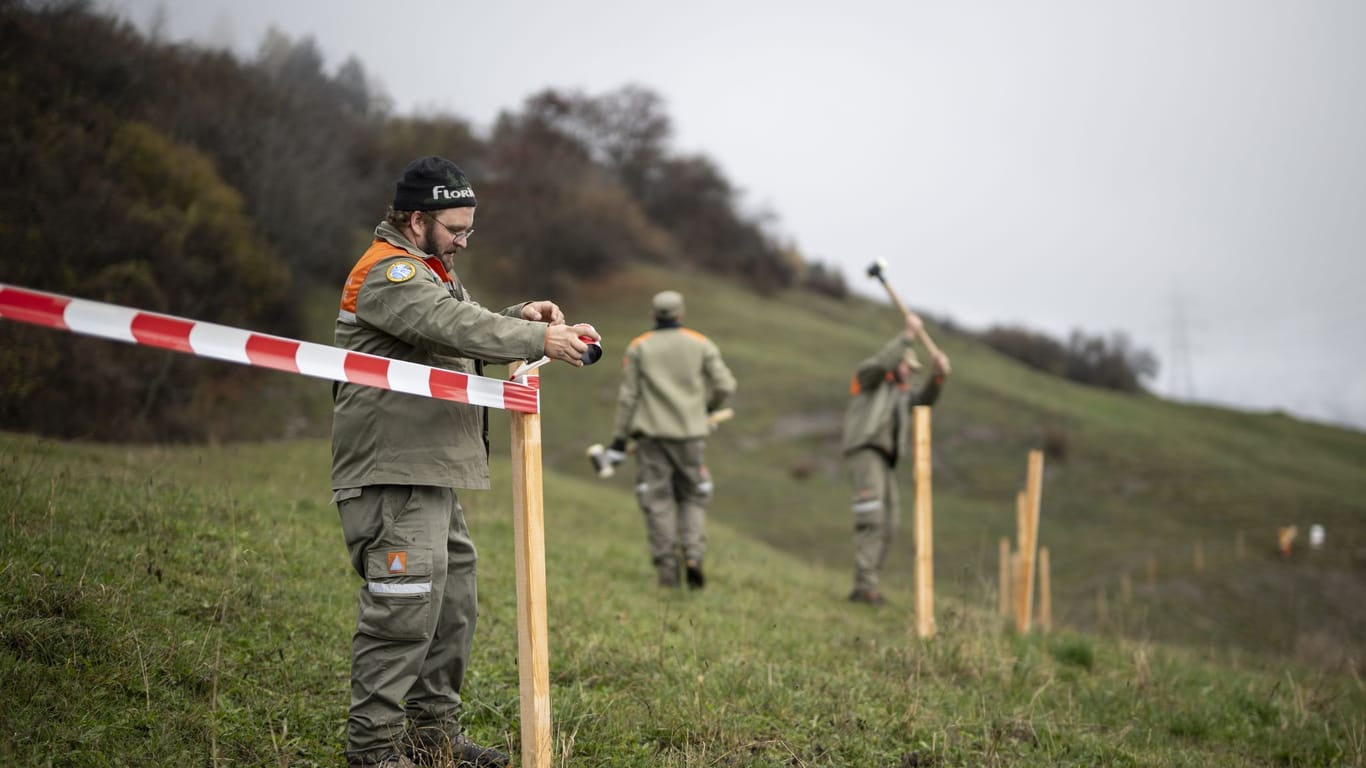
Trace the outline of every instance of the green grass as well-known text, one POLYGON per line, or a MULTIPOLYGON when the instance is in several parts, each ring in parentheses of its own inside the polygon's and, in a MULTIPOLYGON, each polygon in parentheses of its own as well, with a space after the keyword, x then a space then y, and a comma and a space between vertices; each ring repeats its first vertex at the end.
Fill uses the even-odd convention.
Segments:
MULTIPOLYGON (((939 601, 939 635, 931 641, 914 640, 906 595, 882 611, 844 602, 845 574, 784 553, 720 522, 711 525, 712 581, 702 593, 662 593, 654 587, 640 520, 627 491, 552 471, 545 478, 552 699, 556 766, 1361 765, 1366 757, 1366 693, 1352 677, 1259 658, 1192 652, 1122 639, 1073 634, 1016 638, 987 609, 947 596, 939 601)), ((340 765, 356 589, 327 492, 327 445, 319 440, 172 450, 65 444, 0 433, 0 489, 6 500, 0 556, 0 758, 26 766, 186 765, 297 766, 340 765)), ((515 748, 519 732, 511 516, 507 461, 498 458, 494 491, 466 495, 471 528, 481 551, 481 622, 467 688, 469 728, 478 739, 515 748)))

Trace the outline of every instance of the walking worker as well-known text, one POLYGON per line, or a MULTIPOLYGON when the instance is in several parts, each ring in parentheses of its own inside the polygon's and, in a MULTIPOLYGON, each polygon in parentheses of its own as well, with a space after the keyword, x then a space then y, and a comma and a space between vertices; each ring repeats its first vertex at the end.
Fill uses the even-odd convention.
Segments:
POLYGON ((705 512, 714 488, 704 460, 705 441, 711 430, 707 416, 721 407, 736 389, 736 382, 715 344, 703 334, 683 326, 684 304, 682 294, 668 289, 652 297, 654 328, 631 341, 625 352, 611 452, 614 461, 624 458, 627 438, 634 439, 638 474, 636 492, 645 519, 652 560, 657 570, 660 587, 679 587, 679 552, 681 548, 688 587, 699 589, 706 585, 702 562, 706 553, 705 512))
MULTIPOLYGON (((341 382, 334 387, 332 487, 352 565, 363 580, 353 647, 346 754, 349 765, 406 768, 414 765, 505 766, 509 756, 469 741, 460 723, 462 681, 469 661, 477 615, 476 556, 456 490, 489 488, 487 414, 485 408, 341 382)), ((464 173, 451 160, 426 156, 410 163, 397 183, 392 205, 344 285, 335 342, 343 348, 480 376, 485 363, 549 357, 578 366, 587 347, 578 335, 598 336, 586 326, 565 326, 562 310, 550 300, 525 302, 494 314, 474 301, 454 273, 455 259, 470 244, 477 198, 464 173)))
POLYGON ((853 489, 852 506, 854 521, 855 578, 849 601, 879 605, 885 601, 879 590, 879 573, 900 521, 899 498, 894 471, 900 458, 905 455, 912 427, 911 408, 917 405, 933 405, 938 399, 950 366, 947 357, 937 352, 933 357, 933 370, 919 390, 912 391, 912 375, 921 367, 911 346, 924 329, 920 317, 907 312, 904 332, 884 345, 879 352, 861 362, 853 374, 843 430, 842 448, 853 489))

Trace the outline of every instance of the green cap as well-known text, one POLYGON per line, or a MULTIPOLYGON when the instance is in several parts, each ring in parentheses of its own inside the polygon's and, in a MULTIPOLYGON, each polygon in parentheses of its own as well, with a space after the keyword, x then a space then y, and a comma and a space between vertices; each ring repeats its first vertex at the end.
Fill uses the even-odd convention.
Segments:
POLYGON ((652 304, 655 316, 662 319, 677 319, 683 311, 684 307, 683 297, 678 291, 667 290, 657 293, 652 300, 652 304))

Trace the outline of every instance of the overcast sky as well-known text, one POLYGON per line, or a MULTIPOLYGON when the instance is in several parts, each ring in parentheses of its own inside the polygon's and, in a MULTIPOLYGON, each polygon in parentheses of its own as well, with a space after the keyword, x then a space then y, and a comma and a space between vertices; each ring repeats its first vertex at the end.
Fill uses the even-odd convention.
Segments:
POLYGON ((440 111, 465 117, 481 128, 547 86, 597 95, 632 82, 660 93, 675 127, 674 151, 709 155, 744 193, 748 209, 776 213, 776 229, 811 257, 840 264, 854 289, 882 296, 863 271, 874 258, 887 258, 891 280, 906 303, 977 328, 1012 322, 1063 337, 1074 327, 1095 334, 1123 331, 1163 362, 1155 388, 1163 394, 1366 426, 1366 108, 1366 3, 1361 0, 1057 0, 974 2, 744 0, 523 2, 519 0, 410 0, 389 4, 351 0, 103 0, 145 29, 162 7, 164 35, 254 54, 268 26, 316 41, 331 70, 355 54, 403 112, 440 111))

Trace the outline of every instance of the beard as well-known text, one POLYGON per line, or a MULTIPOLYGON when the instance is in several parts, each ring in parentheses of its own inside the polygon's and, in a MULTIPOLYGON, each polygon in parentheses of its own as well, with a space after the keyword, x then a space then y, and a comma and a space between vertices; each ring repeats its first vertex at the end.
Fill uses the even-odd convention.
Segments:
POLYGON ((424 242, 420 246, 422 250, 439 259, 448 272, 453 272, 456 252, 455 242, 452 242, 450 250, 446 252, 433 253, 432 249, 438 240, 437 233, 438 223, 424 216, 422 233, 424 242))

